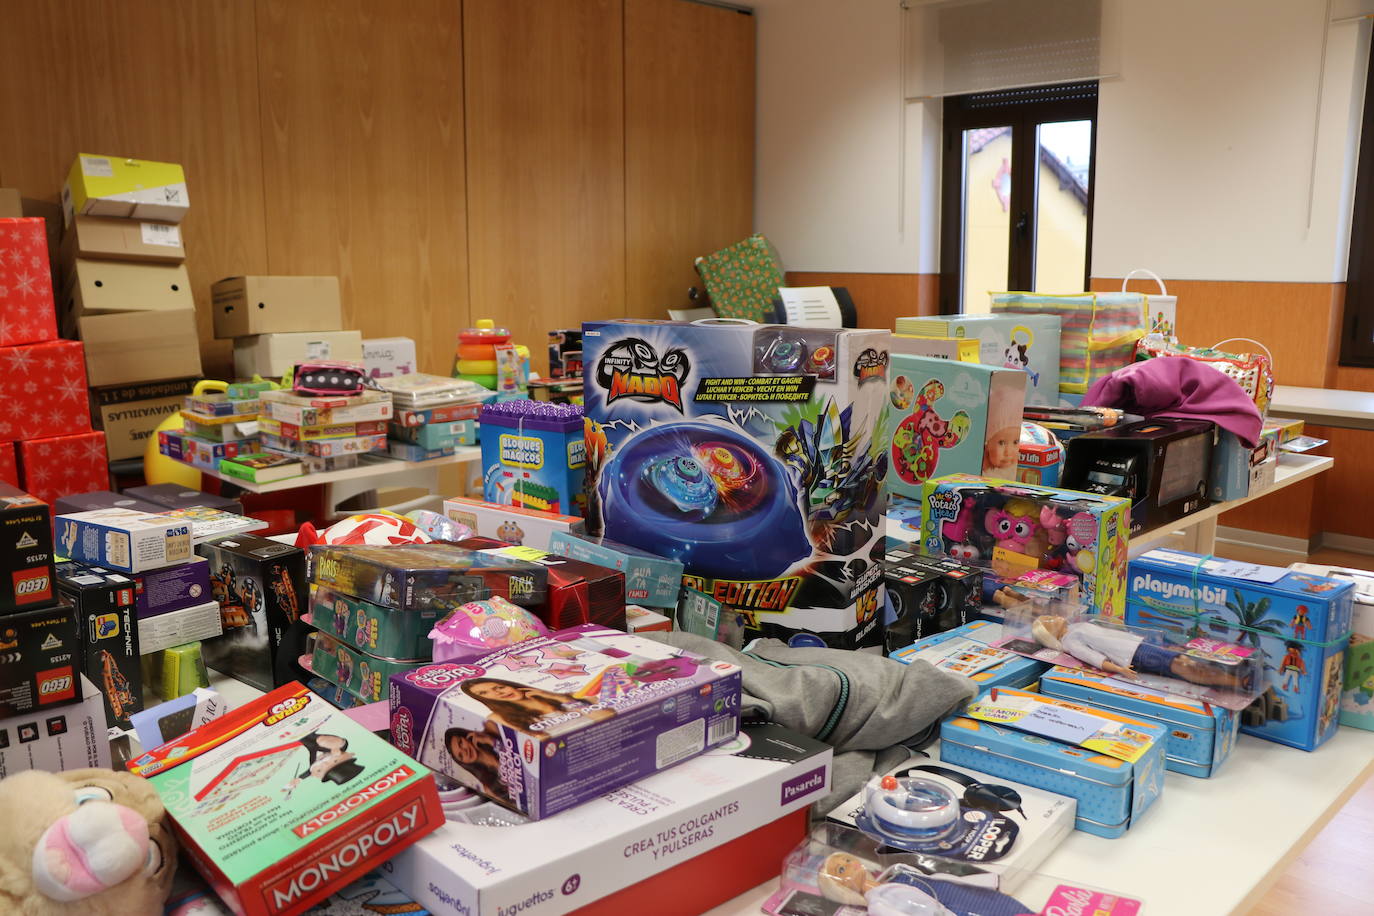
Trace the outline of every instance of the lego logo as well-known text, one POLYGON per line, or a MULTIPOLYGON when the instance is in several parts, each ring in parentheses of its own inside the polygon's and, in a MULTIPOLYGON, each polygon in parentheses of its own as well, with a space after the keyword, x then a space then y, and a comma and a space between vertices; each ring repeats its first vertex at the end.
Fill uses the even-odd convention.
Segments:
POLYGON ((22 581, 16 583, 16 595, 31 595, 41 593, 47 591, 49 587, 48 578, 45 574, 44 576, 22 581))
POLYGON ((49 696, 53 694, 71 690, 72 688, 72 679, 69 675, 47 679, 39 685, 39 694, 43 696, 49 696))

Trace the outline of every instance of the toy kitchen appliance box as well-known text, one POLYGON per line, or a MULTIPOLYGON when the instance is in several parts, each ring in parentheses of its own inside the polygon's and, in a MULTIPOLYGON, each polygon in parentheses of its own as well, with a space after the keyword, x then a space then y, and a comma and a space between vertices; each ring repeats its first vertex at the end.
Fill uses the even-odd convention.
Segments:
POLYGON ((1199 627, 1208 638, 1254 648, 1264 663, 1267 690, 1241 713, 1240 732, 1305 750, 1314 750, 1332 736, 1338 727, 1346 650, 1352 629, 1353 582, 1267 566, 1206 557, 1180 551, 1156 549, 1130 562, 1126 623, 1187 634, 1199 627))
POLYGON ((240 916, 291 916, 302 912, 442 825, 444 817, 433 774, 301 685, 294 682, 246 704, 128 763, 129 769, 148 780, 163 802, 184 850, 229 908, 240 916))
POLYGON ((886 331, 809 329, 718 321, 694 323, 621 320, 585 324, 583 336, 589 531, 684 563, 685 583, 731 609, 749 634, 816 639, 842 649, 882 643, 883 582, 880 562, 886 502, 882 489, 891 448, 886 331))

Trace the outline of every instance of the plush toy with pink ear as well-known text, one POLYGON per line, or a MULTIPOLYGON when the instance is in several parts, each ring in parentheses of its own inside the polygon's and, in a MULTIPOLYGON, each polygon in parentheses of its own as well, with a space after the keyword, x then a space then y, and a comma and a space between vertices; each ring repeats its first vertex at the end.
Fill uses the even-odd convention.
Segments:
POLYGON ((131 774, 98 769, 85 769, 59 773, 27 770, 0 781, 0 810, 7 813, 5 828, 0 831, 0 913, 22 916, 157 916, 162 913, 176 866, 176 846, 162 803, 146 781, 131 774))

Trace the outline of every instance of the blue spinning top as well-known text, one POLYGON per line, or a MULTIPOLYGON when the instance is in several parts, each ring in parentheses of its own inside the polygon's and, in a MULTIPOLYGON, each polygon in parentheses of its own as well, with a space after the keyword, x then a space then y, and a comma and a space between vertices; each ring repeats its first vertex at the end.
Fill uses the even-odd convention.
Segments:
POLYGON ((646 463, 641 475, 652 492, 685 516, 704 518, 714 511, 718 501, 718 491, 715 483, 699 462, 689 456, 659 458, 646 463))

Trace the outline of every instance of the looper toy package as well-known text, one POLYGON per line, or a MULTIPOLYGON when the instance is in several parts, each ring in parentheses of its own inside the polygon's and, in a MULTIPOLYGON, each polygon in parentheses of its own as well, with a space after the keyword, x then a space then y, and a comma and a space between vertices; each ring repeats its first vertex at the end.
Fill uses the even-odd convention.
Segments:
POLYGON ((129 770, 148 779, 163 801, 185 854, 238 916, 291 916, 305 910, 443 824, 444 816, 432 773, 296 682, 274 691, 129 762, 129 770))
POLYGON ((873 555, 881 550, 886 502, 882 489, 891 450, 887 333, 714 322, 686 323, 621 320, 583 325, 589 531, 684 563, 686 584, 725 604, 743 619, 748 633, 817 640, 845 649, 881 643, 882 571, 873 555))

